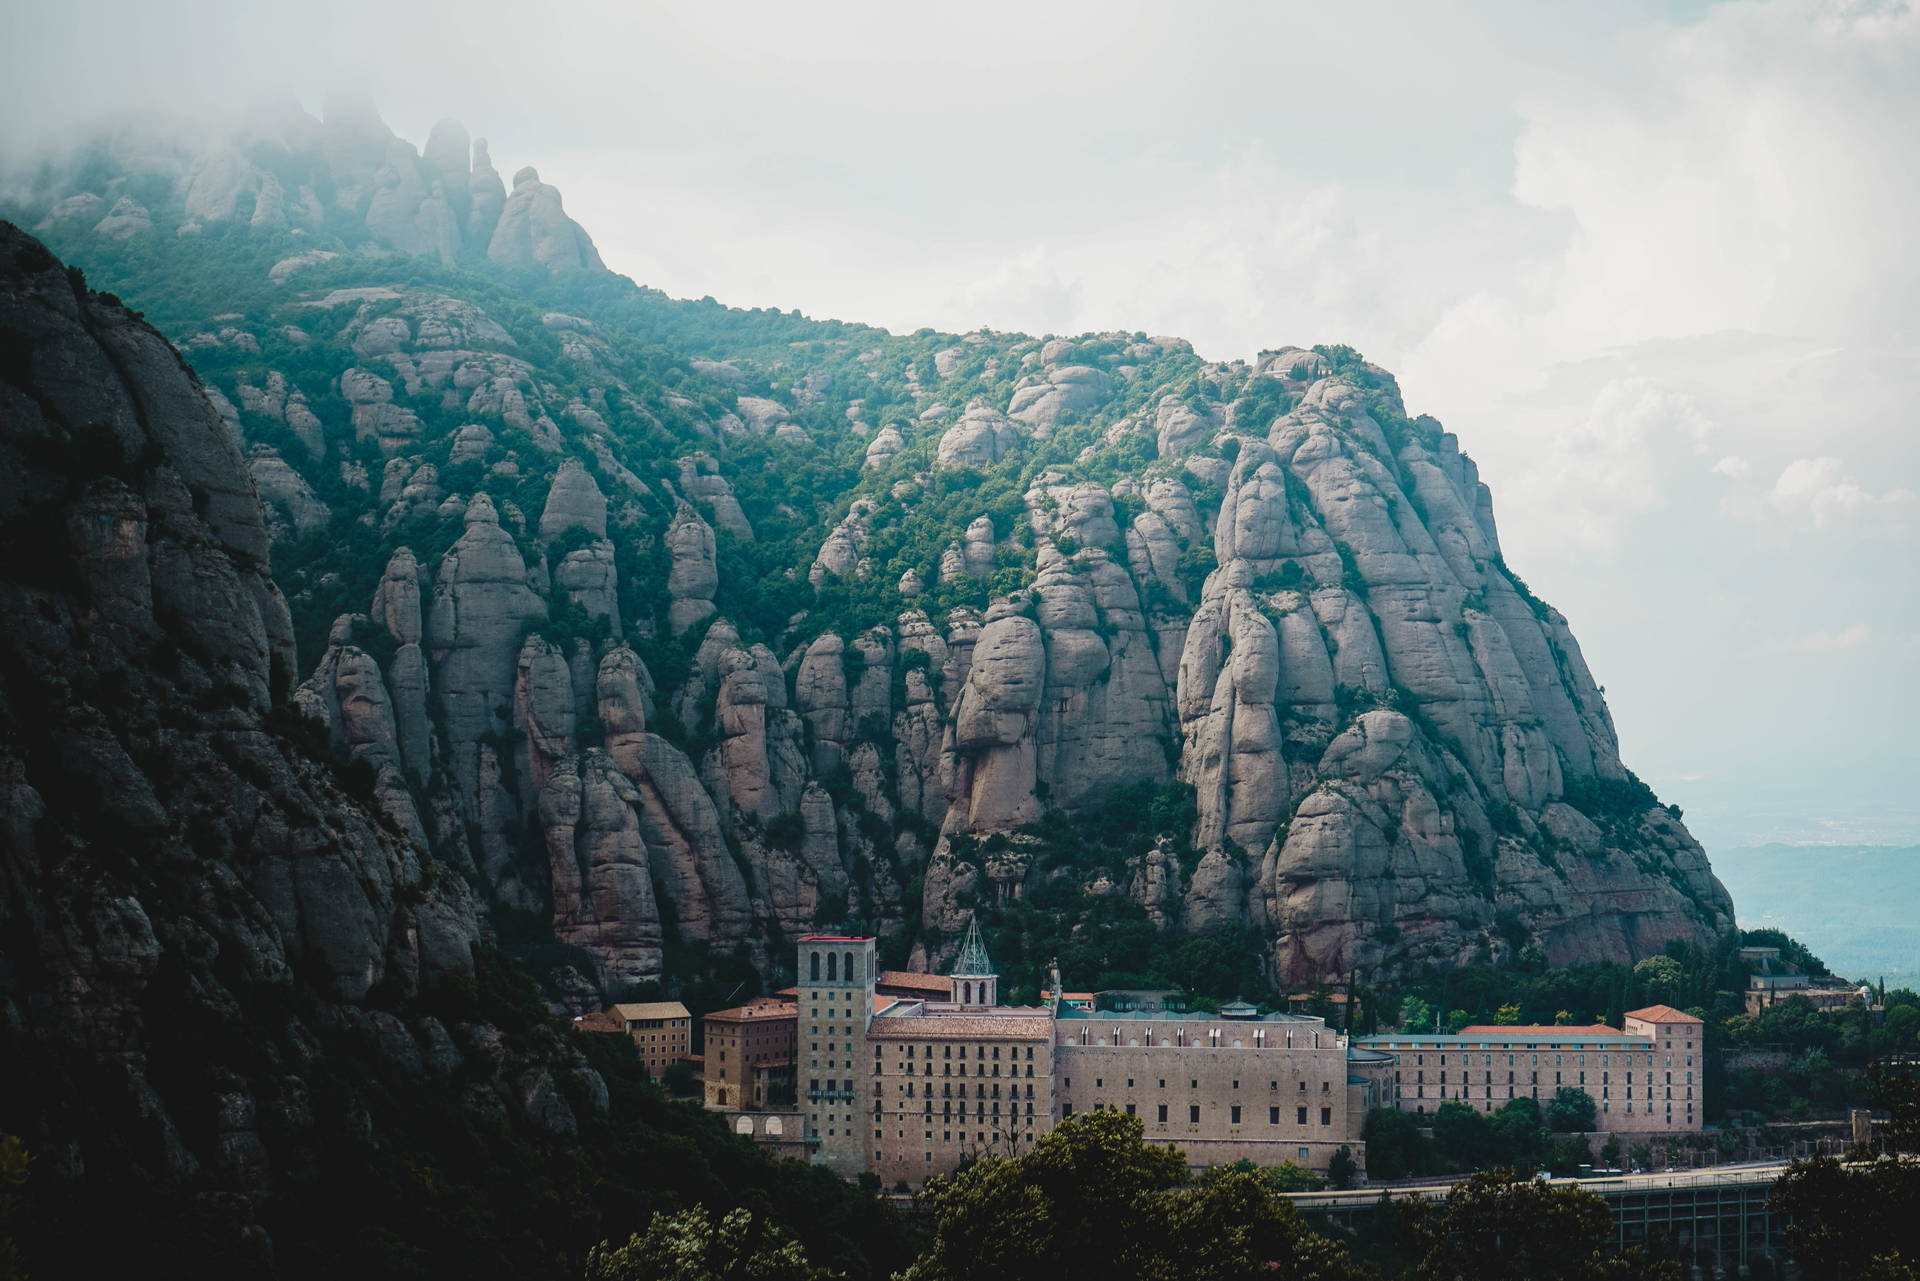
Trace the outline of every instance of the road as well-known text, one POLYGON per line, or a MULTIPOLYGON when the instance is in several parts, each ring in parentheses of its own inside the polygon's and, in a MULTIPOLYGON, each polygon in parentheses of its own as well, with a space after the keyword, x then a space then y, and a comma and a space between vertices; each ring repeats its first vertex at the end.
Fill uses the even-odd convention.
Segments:
MULTIPOLYGON (((1579 1186, 1606 1197, 1639 1191, 1771 1183, 1787 1170, 1787 1162, 1765 1162, 1761 1163, 1723 1165, 1706 1170, 1554 1179, 1556 1186, 1579 1186)), ((1301 1210, 1360 1208, 1377 1203, 1383 1193, 1396 1200, 1417 1194, 1435 1200, 1444 1200, 1456 1180, 1337 1191, 1287 1193, 1301 1210)))

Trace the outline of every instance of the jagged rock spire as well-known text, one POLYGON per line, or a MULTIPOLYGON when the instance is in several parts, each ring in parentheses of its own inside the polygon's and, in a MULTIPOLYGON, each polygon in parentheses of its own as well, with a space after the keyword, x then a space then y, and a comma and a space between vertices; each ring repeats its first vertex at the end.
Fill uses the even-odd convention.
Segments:
POLYGON ((996 974, 980 932, 976 914, 969 917, 969 925, 956 960, 953 974, 958 977, 992 977, 996 974))

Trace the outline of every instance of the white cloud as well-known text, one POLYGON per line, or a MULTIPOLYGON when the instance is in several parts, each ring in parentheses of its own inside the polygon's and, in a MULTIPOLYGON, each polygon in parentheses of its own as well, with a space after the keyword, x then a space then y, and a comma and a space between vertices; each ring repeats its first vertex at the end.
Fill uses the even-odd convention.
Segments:
POLYGON ((1607 380, 1581 405, 1565 404, 1563 422, 1532 420, 1525 442, 1501 440, 1514 451, 1495 450, 1501 461, 1496 501, 1504 526, 1524 529, 1530 555, 1605 555, 1617 551, 1628 528, 1646 513, 1665 505, 1680 458, 1702 451, 1716 428, 1693 397, 1645 377, 1630 375, 1607 380))
POLYGON ((1841 462, 1833 457, 1799 458, 1787 464, 1766 497, 1770 508, 1803 522, 1818 530, 1862 516, 1894 521, 1905 515, 1915 501, 1912 492, 1896 488, 1877 496, 1870 493, 1852 476, 1844 473, 1841 462))
POLYGON ((1751 473, 1752 465, 1748 459, 1735 455, 1729 455, 1720 459, 1712 469, 1713 473, 1735 479, 1743 478, 1751 473))

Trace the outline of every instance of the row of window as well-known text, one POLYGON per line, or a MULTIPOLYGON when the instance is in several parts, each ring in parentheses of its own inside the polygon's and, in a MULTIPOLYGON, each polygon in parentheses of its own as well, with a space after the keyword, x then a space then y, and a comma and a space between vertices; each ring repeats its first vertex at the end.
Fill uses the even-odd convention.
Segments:
MULTIPOLYGON (((986 1059, 991 1048, 991 1060, 998 1061, 1002 1058, 1001 1046, 974 1045, 976 1059, 986 1059)), ((911 1059, 915 1058, 918 1046, 914 1044, 895 1044, 896 1056, 911 1059)), ((1007 1059, 1018 1059, 1022 1057, 1020 1046, 1007 1047, 1007 1059)), ((942 1047, 944 1052, 941 1057, 948 1059, 954 1059, 954 1045, 948 1043, 942 1047)), ((1024 1056, 1028 1062, 1034 1059, 1034 1046, 1026 1046, 1024 1056)), ((934 1046, 928 1043, 923 1057, 930 1059, 934 1057, 934 1046)), ((876 1043, 874 1049, 876 1058, 882 1057, 885 1047, 876 1043)), ((966 1046, 961 1044, 959 1058, 966 1059, 966 1046)))
MULTIPOLYGON (((1321 1093, 1330 1093, 1330 1081, 1321 1081, 1321 1093)), ((1072 1089, 1072 1077, 1065 1077, 1063 1081, 1063 1089, 1072 1089)), ((1095 1089, 1104 1089, 1104 1078, 1095 1077, 1095 1089)), ((1190 1078, 1190 1089, 1196 1090, 1200 1087, 1197 1078, 1190 1078)), ((1132 1090, 1135 1086, 1135 1078, 1126 1078, 1126 1087, 1132 1090)), ((1298 1082, 1300 1092, 1306 1092, 1308 1083, 1304 1080, 1298 1082)), ((1158 1081, 1158 1088, 1167 1089, 1167 1080, 1161 1077, 1158 1081)), ((1231 1088, 1237 1091, 1240 1087, 1240 1080, 1234 1079, 1231 1083, 1231 1088)), ((1270 1081, 1270 1090, 1278 1090, 1278 1080, 1270 1081)))
POLYGON ((825 962, 825 979, 830 982, 839 981, 843 968, 840 957, 844 956, 844 975, 850 981, 856 978, 857 974, 854 958, 855 954, 851 952, 840 954, 829 952, 824 953, 816 951, 810 954, 809 971, 810 982, 820 982, 822 977, 822 959, 824 954, 825 962))
MULTIPOLYGON (((951 1101, 944 1103, 941 1115, 950 1118, 956 1115, 964 1118, 967 1110, 964 1099, 956 1111, 951 1101)), ((975 1115, 983 1118, 988 1114, 986 1103, 975 1103, 975 1115)), ((1010 1102, 1007 1115, 1016 1116, 1021 1112, 1018 1102, 1010 1102)), ((1034 1104, 1029 1100, 1025 1106, 1025 1117, 1032 1118, 1035 1114, 1034 1104)), ((991 1104, 991 1114, 996 1118, 1001 1116, 1000 1102, 996 1101, 991 1104)), ((930 1118, 933 1114, 932 1104, 929 1100, 923 1106, 922 1115, 930 1118)), ((884 1115, 884 1108, 876 1102, 873 1113, 876 1121, 884 1115)), ((905 1110, 895 1109, 895 1117, 905 1117, 905 1110)))
MULTIPOLYGON (((1463 1083, 1451 1097, 1448 1093, 1448 1087, 1443 1084, 1435 1086, 1438 1099, 1454 1098, 1463 1100, 1470 1099, 1470 1083, 1463 1083)), ((1670 1111, 1674 1097, 1674 1087, 1669 1086, 1664 1093, 1670 1111)), ((1415 1099, 1427 1098, 1425 1085, 1416 1085, 1415 1099)), ((1603 1086, 1601 1097, 1603 1108, 1610 1095, 1610 1087, 1603 1086)), ((1514 1086, 1509 1085, 1506 1090, 1506 1099, 1513 1099, 1516 1095, 1514 1086)), ((1691 1100, 1693 1096, 1692 1087, 1684 1087, 1684 1099, 1691 1100)), ((1488 1086, 1481 1097, 1490 1099, 1493 1095, 1493 1087, 1488 1086)), ((1406 1098, 1403 1087, 1396 1085, 1396 1097, 1406 1098)), ((1539 1098, 1538 1087, 1533 1086, 1529 1097, 1539 1098)), ((1646 1100, 1653 1100, 1652 1087, 1646 1088, 1646 1100)), ((1630 1100, 1634 1096, 1630 1087, 1624 1097, 1630 1100)), ((1650 1101, 1646 1110, 1653 1110, 1650 1101)), ((1627 1111, 1632 1110, 1630 1102, 1627 1111)))
MULTIPOLYGON (((1001 1064, 977 1064, 973 1075, 983 1077, 989 1075, 996 1077, 1001 1076, 1001 1064), (990 1065, 991 1073, 987 1070, 990 1065)), ((942 1076, 958 1075, 964 1077, 968 1075, 967 1063, 959 1063, 959 1070, 956 1074, 952 1063, 942 1064, 942 1076)), ((1021 1064, 1009 1064, 1008 1076, 1021 1076, 1021 1064)), ((906 1075, 913 1075, 913 1063, 896 1064, 906 1075)), ((924 1069, 923 1075, 930 1077, 933 1073, 933 1063, 929 1061, 922 1065, 924 1069)), ((876 1059, 873 1075, 878 1076, 883 1075, 883 1064, 876 1059)), ((1035 1074, 1033 1064, 1029 1063, 1025 1065, 1025 1077, 1032 1078, 1035 1074)))
MULTIPOLYGON (((1324 1106, 1319 1109, 1319 1125, 1326 1127, 1333 1125, 1333 1111, 1331 1107, 1324 1106)), ((1301 1126, 1309 1124, 1309 1108, 1304 1106, 1295 1107, 1295 1124, 1301 1126)), ((1229 1125, 1242 1125, 1242 1106, 1233 1104, 1229 1109, 1229 1125)), ((1201 1105, 1193 1104, 1188 1107, 1189 1124, 1199 1124, 1201 1120, 1201 1105)), ((1169 1107, 1165 1104, 1158 1104, 1156 1115, 1157 1124, 1167 1124, 1169 1117, 1169 1107)), ((1273 1105, 1269 1110, 1269 1125, 1280 1125, 1282 1108, 1273 1105)), ((1123 1106, 1127 1116, 1136 1116, 1136 1104, 1128 1103, 1123 1106)), ((1070 1104, 1062 1104, 1062 1117, 1071 1116, 1074 1110, 1070 1104)), ((1108 1104, 1095 1103, 1095 1111, 1113 1106, 1108 1104)))
MULTIPOLYGON (((982 1098, 988 1097, 987 1086, 981 1083, 975 1087, 975 1097, 982 1098)), ((908 1097, 913 1097, 914 1093, 912 1082, 907 1082, 898 1087, 908 1097)), ((1020 1090, 1019 1084, 1009 1084, 1009 1097, 1018 1097, 1020 1090)), ((954 1097, 951 1082, 943 1086, 942 1097, 954 1097)), ((933 1098, 931 1082, 924 1085, 923 1097, 933 1098)), ((1034 1086, 1030 1083, 1025 1086, 1025 1097, 1030 1098, 1034 1097, 1034 1086)), ((1000 1097, 1000 1085, 996 1082, 992 1087, 991 1097, 996 1098, 1000 1097)), ((959 1097, 967 1097, 965 1083, 960 1086, 959 1097)))

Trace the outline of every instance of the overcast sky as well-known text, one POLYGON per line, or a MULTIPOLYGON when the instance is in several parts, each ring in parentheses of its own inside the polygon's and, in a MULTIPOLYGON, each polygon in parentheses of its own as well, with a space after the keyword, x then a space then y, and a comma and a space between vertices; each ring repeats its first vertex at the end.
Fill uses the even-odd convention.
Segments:
POLYGON ((14 146, 55 144, 82 122, 128 108, 221 115, 271 91, 317 106, 332 86, 369 90, 396 131, 417 143, 446 114, 488 139, 502 173, 535 163, 616 270, 672 293, 917 329, 1140 330, 1189 336, 1206 357, 1239 358, 1281 343, 1347 342, 1399 373, 1408 403, 1455 429, 1493 488, 1508 562, 1568 615, 1614 711, 1628 764, 1681 806, 1709 850, 1763 840, 1920 843, 1916 567, 1920 544, 1920 13, 1897 3, 1240 5, 577 5, 65 3, 10 7, 0 58, 0 110, 14 146))

